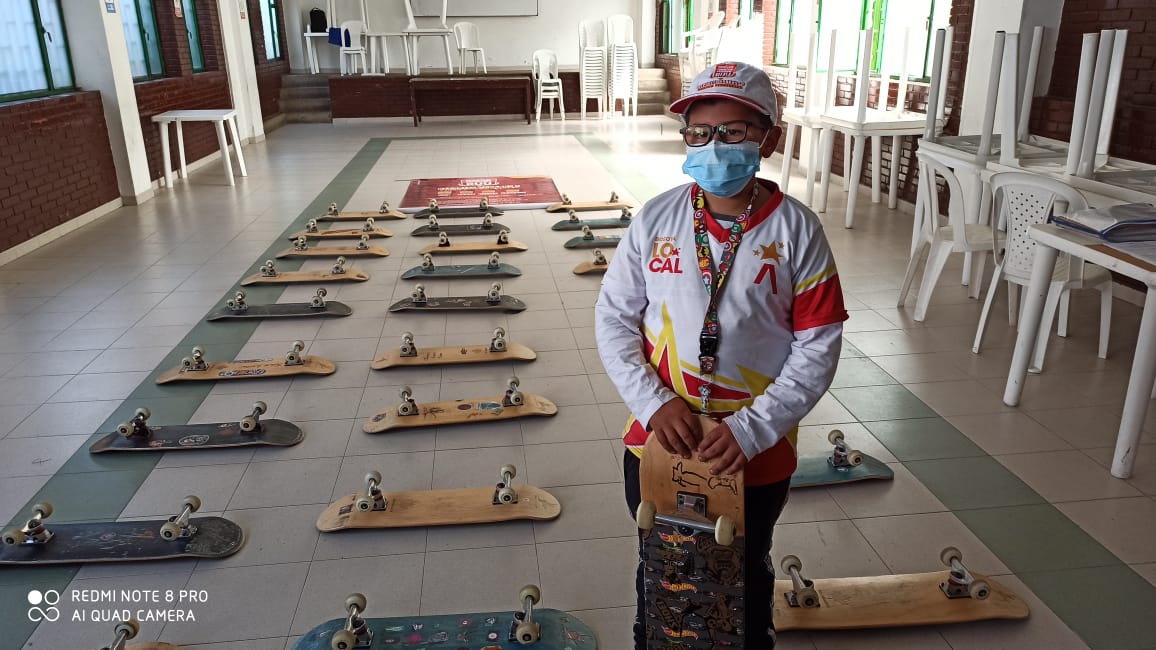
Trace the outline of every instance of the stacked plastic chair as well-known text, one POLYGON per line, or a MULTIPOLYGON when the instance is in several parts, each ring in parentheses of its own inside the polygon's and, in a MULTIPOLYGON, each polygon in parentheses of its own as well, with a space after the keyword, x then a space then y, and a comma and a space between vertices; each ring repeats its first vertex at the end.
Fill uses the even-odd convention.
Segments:
POLYGON ((597 99, 600 119, 604 114, 607 92, 607 67, 606 26, 604 20, 590 20, 581 22, 579 26, 580 102, 582 120, 586 117, 587 99, 597 99))
POLYGON ((624 114, 637 116, 638 106, 638 55, 634 37, 634 29, 633 18, 628 15, 614 15, 607 18, 607 46, 609 54, 609 95, 611 111, 615 109, 618 99, 623 101, 624 114))

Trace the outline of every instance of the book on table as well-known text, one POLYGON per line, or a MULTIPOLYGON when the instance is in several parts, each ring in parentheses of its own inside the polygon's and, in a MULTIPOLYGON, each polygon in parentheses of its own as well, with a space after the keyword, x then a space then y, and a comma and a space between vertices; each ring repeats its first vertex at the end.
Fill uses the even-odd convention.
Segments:
POLYGON ((1050 219, 1055 224, 1096 236, 1108 242, 1156 241, 1156 205, 1148 203, 1132 203, 1077 211, 1069 215, 1054 216, 1050 219))

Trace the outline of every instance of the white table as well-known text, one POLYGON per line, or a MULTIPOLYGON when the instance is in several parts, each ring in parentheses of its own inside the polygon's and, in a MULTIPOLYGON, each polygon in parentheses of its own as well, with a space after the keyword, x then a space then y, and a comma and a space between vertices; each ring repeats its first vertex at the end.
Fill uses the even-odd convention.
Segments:
POLYGON ((180 177, 187 178, 188 174, 184 148, 182 122, 214 122, 226 176, 230 185, 235 185, 229 148, 225 133, 226 122, 235 148, 240 176, 247 176, 236 120, 236 109, 197 109, 169 111, 152 116, 152 121, 159 125, 164 171, 165 186, 172 187, 172 169, 168 135, 168 124, 176 123, 176 129, 180 167, 180 177))
POLYGON ((1035 253, 1031 282, 1026 292, 1022 321, 1019 329, 1003 400, 1010 407, 1018 404, 1037 336, 1048 335, 1038 331, 1050 279, 1053 273, 1058 253, 1062 251, 1092 263, 1143 282, 1147 288, 1136 348, 1124 404, 1111 471, 1112 476, 1125 479, 1131 476, 1150 397, 1156 378, 1156 266, 1109 248, 1096 238, 1049 224, 1033 226, 1029 234, 1039 244, 1035 253))
POLYGON ((314 38, 322 38, 326 44, 328 41, 328 32, 303 32, 307 55, 307 61, 309 64, 311 74, 319 74, 319 66, 317 52, 312 40, 314 38))

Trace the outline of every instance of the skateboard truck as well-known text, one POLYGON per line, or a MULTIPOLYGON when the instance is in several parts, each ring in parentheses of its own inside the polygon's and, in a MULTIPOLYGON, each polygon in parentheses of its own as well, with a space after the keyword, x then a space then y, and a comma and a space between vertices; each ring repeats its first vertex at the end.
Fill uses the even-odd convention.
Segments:
POLYGON ((497 244, 502 245, 507 245, 509 242, 509 230, 503 229, 498 232, 497 238, 497 244))
POLYGON ((492 213, 486 212, 484 216, 481 224, 483 228, 488 229, 493 227, 493 217, 492 213))
MULTIPOLYGON (((580 220, 576 212, 571 208, 568 212, 568 221, 571 223, 580 223, 580 220)), ((564 201, 564 205, 570 205, 569 200, 567 196, 564 201)))
POLYGON ((373 641, 373 634, 369 629, 365 619, 361 615, 365 610, 367 603, 366 597, 359 593, 353 593, 346 598, 345 605, 348 615, 344 628, 333 635, 330 646, 334 650, 353 650, 357 648, 369 648, 373 641))
POLYGON ((492 339, 490 343, 490 352, 504 352, 508 349, 505 330, 499 327, 494 330, 492 339))
POLYGON ((294 240, 294 251, 304 251, 308 250, 307 237, 301 236, 294 240))
POLYGON ((801 560, 796 555, 788 555, 781 560, 781 567, 783 571, 789 574, 793 589, 784 594, 791 607, 808 609, 820 607, 821 603, 812 580, 806 578, 801 574, 802 564, 801 560))
MULTIPOLYGON (((346 270, 344 266, 346 262, 346 258, 343 256, 339 256, 336 261, 332 269, 332 273, 336 275, 340 275, 345 274, 346 270)), ((272 261, 266 262, 271 265, 272 261)))
POLYGON ((191 357, 184 357, 181 362, 182 368, 181 372, 194 371, 203 371, 207 370, 207 365, 204 360, 204 356, 205 352, 204 348, 198 345, 193 347, 191 353, 191 357))
POLYGON ((164 539, 169 541, 193 536, 198 528, 189 524, 189 516, 201 508, 201 500, 193 494, 184 498, 180 513, 169 518, 160 528, 160 536, 164 539))
POLYGON ((400 356, 405 357, 417 357, 417 351, 412 332, 405 331, 402 335, 402 344, 400 348, 400 356))
POLYGON ((300 353, 304 350, 305 345, 303 341, 299 340, 293 342, 291 350, 286 353, 284 365, 289 366, 300 365, 304 365, 302 357, 300 353))
POLYGON ((360 238, 358 243, 356 247, 359 250, 368 250, 369 246, 369 235, 363 234, 360 238))
POLYGON ((316 219, 311 219, 306 222, 305 231, 309 233, 315 233, 319 232, 316 219))
POLYGON ((382 479, 382 475, 377 470, 368 472, 365 476, 366 486, 366 494, 358 496, 354 503, 357 510, 364 512, 373 511, 383 511, 387 509, 387 501, 381 491, 380 486, 382 479))
POLYGON ((7 530, 3 533, 3 543, 10 546, 23 545, 42 545, 48 543, 53 538, 53 533, 45 527, 43 521, 53 513, 53 508, 49 502, 42 502, 34 505, 32 509, 32 517, 19 529, 15 528, 7 530))
POLYGON ((361 229, 364 232, 372 232, 374 229, 374 225, 375 221, 373 217, 367 217, 365 223, 361 229))
POLYGON ((835 447, 828 459, 828 463, 833 467, 838 468, 847 468, 861 465, 865 459, 862 452, 851 448, 849 444, 845 441, 843 431, 835 429, 828 433, 828 441, 835 447))
POLYGON ((310 308, 317 310, 323 309, 326 307, 326 303, 324 299, 327 294, 327 290, 323 287, 317 289, 315 296, 310 300, 310 308))
MULTIPOLYGON (((632 215, 629 208, 623 207, 620 214, 620 220, 629 223, 632 219, 632 215)), ((612 194, 612 196, 617 196, 612 194)))
POLYGON ((539 642, 541 634, 540 624, 535 621, 533 615, 533 606, 539 602, 541 598, 540 588, 535 585, 526 585, 520 591, 519 598, 522 602, 522 610, 514 612, 514 618, 511 624, 509 641, 514 641, 521 645, 529 645, 539 642))
POLYGON ((503 397, 503 406, 509 407, 514 406, 519 406, 523 405, 525 400, 524 395, 517 389, 521 386, 518 377, 510 377, 507 382, 507 389, 503 397))
POLYGON ((608 265, 608 261, 601 250, 602 249, 596 249, 593 251, 594 255, 594 259, 593 264, 597 266, 604 266, 608 265))
POLYGON ((263 278, 264 277, 277 277, 278 273, 275 268, 274 260, 269 259, 261 266, 259 270, 263 278))
POLYGON ((260 426, 260 415, 267 413, 267 404, 262 401, 257 401, 253 403, 251 414, 241 418, 238 424, 240 429, 245 432, 252 432, 257 430, 260 426))
POLYGON ((339 216, 340 212, 338 207, 336 203, 330 203, 326 214, 329 216, 339 216))
POLYGON ((134 619, 130 619, 126 621, 118 623, 114 628, 115 639, 111 645, 102 647, 102 650, 125 650, 127 641, 136 637, 139 633, 140 627, 139 622, 134 619))
POLYGON ((977 580, 962 563, 962 554, 956 547, 948 547, 941 551, 940 558, 943 563, 950 568, 947 581, 940 584, 940 588, 949 599, 972 598, 979 600, 985 600, 990 596, 991 588, 985 580, 977 580))
POLYGON ((486 303, 497 303, 501 302, 501 293, 502 287, 501 283, 496 282, 492 283, 491 287, 487 293, 486 298, 486 303))
POLYGON ((438 247, 447 247, 451 246, 451 243, 447 233, 443 231, 439 232, 439 236, 438 247))
POLYGON ((423 305, 428 303, 428 298, 425 292, 423 285, 418 284, 411 293, 411 300, 416 305, 423 305))
POLYGON ((137 408, 131 419, 118 425, 117 430, 119 434, 127 438, 138 437, 147 438, 151 436, 151 431, 147 424, 148 417, 151 417, 151 411, 146 407, 137 408))
POLYGON ((582 228, 582 234, 583 232, 582 239, 585 240, 591 240, 591 241, 595 239, 595 237, 591 230, 589 226, 584 225, 582 228))
POLYGON ((246 295, 245 290, 239 289, 235 294, 233 298, 226 300, 226 306, 230 312, 242 312, 247 310, 248 306, 245 301, 246 295))
POLYGON ((440 230, 440 226, 436 214, 430 214, 428 221, 428 229, 432 231, 436 231, 440 230))
MULTIPOLYGON (((643 501, 639 504, 636 514, 636 521, 639 529, 647 535, 657 522, 675 527, 680 534, 690 536, 697 532, 706 533, 713 533, 716 541, 721 545, 728 546, 733 542, 736 532, 736 524, 729 516, 721 515, 713 523, 702 519, 694 519, 677 515, 657 513, 653 501, 643 501)), ((680 510, 694 514, 694 510, 680 510)), ((680 507, 683 494, 679 493, 680 507)), ((702 504, 705 508, 705 499, 702 504)))
POLYGON ((490 254, 487 264, 487 269, 496 269, 500 267, 500 256, 499 252, 495 251, 490 254))
POLYGON ((404 386, 399 393, 402 402, 398 407, 398 416, 413 416, 418 415, 418 408, 416 403, 412 396, 412 388, 408 386, 404 386))
POLYGON ((436 268, 431 255, 425 252, 422 256, 421 270, 428 272, 432 272, 436 268))
POLYGON ((505 505, 517 503, 518 499, 516 491, 511 486, 512 481, 516 474, 516 466, 507 464, 502 466, 499 473, 500 481, 496 484, 492 502, 494 506, 501 505, 505 505))

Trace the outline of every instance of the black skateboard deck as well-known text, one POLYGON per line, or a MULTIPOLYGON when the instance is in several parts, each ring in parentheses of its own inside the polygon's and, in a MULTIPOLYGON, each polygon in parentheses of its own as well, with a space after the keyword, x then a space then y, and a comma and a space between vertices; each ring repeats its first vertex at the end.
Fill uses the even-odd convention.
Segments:
POLYGON ((589 238, 585 237, 578 237, 572 238, 565 243, 564 247, 568 249, 612 248, 616 247, 623 238, 617 235, 611 235, 609 236, 597 236, 589 238))
POLYGON ((238 319, 284 318, 297 317, 343 317, 350 316, 353 312, 349 305, 336 301, 327 301, 322 308, 314 308, 308 303, 276 303, 260 305, 249 305, 243 310, 235 311, 226 306, 220 309, 207 317, 207 321, 238 319))
POLYGON ((220 517, 190 518, 189 524, 197 529, 192 536, 169 541, 160 536, 160 527, 168 521, 164 519, 143 521, 76 523, 53 524, 50 520, 45 523, 54 536, 45 544, 0 545, 0 565, 31 564, 60 564, 100 562, 118 562, 188 558, 219 558, 235 554, 244 544, 244 532, 236 523, 220 517))
POLYGON ((418 237, 437 237, 441 231, 453 236, 481 236, 496 235, 501 229, 510 230, 507 226, 496 222, 489 225, 481 224, 440 224, 436 230, 427 225, 418 227, 411 231, 411 236, 418 237))
POLYGON ((468 217, 479 218, 483 218, 487 213, 494 216, 502 215, 505 211, 501 209, 490 206, 480 206, 440 207, 433 208, 427 207, 413 214, 414 218, 427 218, 432 214, 436 215, 439 219, 444 217, 457 218, 464 218, 468 217))
POLYGON ((449 278, 464 278, 513 277, 523 275, 519 269, 509 264, 501 263, 494 268, 486 264, 449 265, 437 266, 431 269, 426 269, 421 266, 416 266, 404 272, 400 277, 404 279, 449 278))
POLYGON ((389 312, 412 311, 487 311, 520 312, 528 308, 524 302, 511 296, 502 295, 498 302, 488 302, 486 296, 465 296, 434 298, 427 298, 427 302, 423 304, 414 303, 413 298, 406 298, 399 301, 390 306, 389 312))
POLYGON ((557 231, 580 231, 585 226, 591 229, 599 229, 624 228, 628 227, 632 219, 628 216, 623 217, 600 219, 591 219, 587 220, 573 219, 561 220, 552 225, 551 229, 557 231))
POLYGON ((89 447, 90 453, 188 450, 248 446, 294 446, 304 439, 304 431, 293 423, 278 419, 261 419, 254 430, 245 432, 237 422, 159 426, 148 426, 149 436, 125 436, 117 432, 110 433, 89 447))

